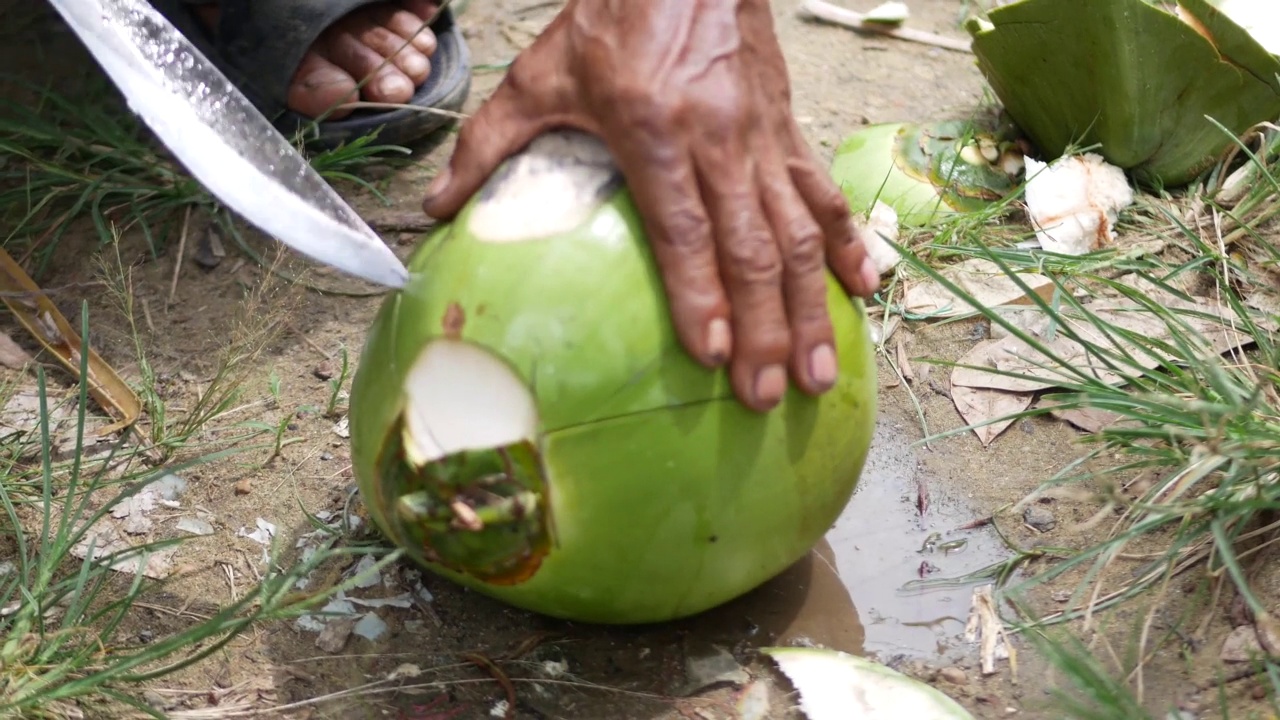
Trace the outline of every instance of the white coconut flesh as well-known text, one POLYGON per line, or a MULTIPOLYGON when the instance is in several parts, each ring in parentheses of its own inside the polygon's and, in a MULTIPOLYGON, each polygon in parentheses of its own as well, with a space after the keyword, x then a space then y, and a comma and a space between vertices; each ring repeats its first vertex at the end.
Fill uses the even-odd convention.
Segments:
MULTIPOLYGON (((405 378, 404 445, 407 460, 418 467, 462 452, 496 449, 536 439, 538 420, 534 398, 518 375, 500 358, 475 345, 459 340, 440 338, 428 343, 405 378)), ((594 135, 566 129, 541 135, 513 158, 484 186, 470 211, 467 229, 478 241, 508 243, 553 237, 578 229, 620 185, 622 179, 605 144, 594 135)))
POLYGON ((809 720, 847 720, 851 718, 875 720, 973 720, 972 716, 957 703, 936 689, 875 662, 841 652, 816 648, 778 647, 761 649, 774 660, 799 693, 801 710, 809 720))
POLYGON ((591 215, 621 184, 621 176, 605 144, 593 135, 577 131, 556 131, 540 136, 505 165, 484 187, 470 213, 467 228, 477 240, 499 243, 519 242, 552 237, 573 231, 587 221, 591 215))
POLYGON ((475 345, 461 340, 442 338, 429 342, 407 374, 404 386, 405 399, 403 441, 406 458, 412 465, 419 467, 462 452, 490 450, 536 440, 538 417, 534 398, 521 379, 502 359, 475 345))

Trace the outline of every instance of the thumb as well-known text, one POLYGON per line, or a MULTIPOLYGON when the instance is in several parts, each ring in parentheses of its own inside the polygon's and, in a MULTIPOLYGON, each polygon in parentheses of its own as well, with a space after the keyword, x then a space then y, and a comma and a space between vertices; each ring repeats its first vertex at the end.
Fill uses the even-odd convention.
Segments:
POLYGON ((541 130, 543 114, 535 110, 536 104, 512 82, 504 81, 478 111, 462 124, 448 167, 442 170, 427 188, 423 208, 427 215, 439 220, 451 219, 478 190, 503 161, 529 144, 541 130))

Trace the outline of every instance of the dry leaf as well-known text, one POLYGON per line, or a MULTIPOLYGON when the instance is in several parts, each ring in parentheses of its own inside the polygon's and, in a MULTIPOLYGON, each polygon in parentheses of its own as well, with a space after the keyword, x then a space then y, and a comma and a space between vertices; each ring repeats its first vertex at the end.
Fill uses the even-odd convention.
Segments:
MULTIPOLYGON (((0 291, 6 293, 2 299, 21 324, 79 381, 82 339, 57 307, 6 251, 0 248, 0 291)), ((117 422, 99 430, 98 435, 108 435, 133 424, 141 414, 141 404, 135 393, 97 353, 90 349, 87 366, 89 393, 102 407, 113 415, 117 422)))
MULTIPOLYGON (((1033 393, 1013 393, 990 389, 974 388, 952 385, 951 390, 952 399, 957 409, 967 424, 973 425, 1023 411, 1029 407, 1034 398, 1033 393)), ((1013 423, 1014 419, 1009 419, 971 428, 984 447, 990 446, 991 442, 1013 423)))
POLYGON ((964 630, 967 642, 980 644, 980 659, 982 674, 989 675, 995 673, 995 661, 1001 659, 1009 659, 1013 663, 1012 648, 1008 645, 1004 627, 995 606, 992 585, 985 585, 973 589, 970 613, 964 630))
POLYGON ((1058 408, 1059 403, 1046 398, 1037 403, 1037 407, 1050 408, 1050 414, 1057 419, 1065 421, 1078 428, 1090 433, 1097 433, 1120 420, 1123 416, 1114 412, 1096 408, 1058 408))
MULTIPOLYGON (((1023 376, 1011 377, 977 369, 956 367, 950 381, 957 386, 995 389, 1013 392, 1033 392, 1079 379, 1023 341, 1011 336, 987 344, 981 343, 959 360, 960 364, 992 368, 1023 376)), ((1181 300, 1148 283, 1137 281, 1132 285, 1167 308, 1217 314, 1221 320, 1182 316, 1181 320, 1211 341, 1204 353, 1218 354, 1253 341, 1249 334, 1224 326, 1232 319, 1232 310, 1216 305, 1206 297, 1194 303, 1181 300)), ((1089 306, 1092 312, 1104 321, 1144 338, 1166 340, 1170 337, 1166 323, 1136 304, 1126 300, 1100 299, 1089 306)), ((1081 370, 1108 384, 1119 385, 1124 380, 1057 327, 1052 341, 1040 341, 1055 355, 1077 370, 1081 370)), ((1147 370, 1156 367, 1160 359, 1119 338, 1105 335, 1090 322, 1077 316, 1074 310, 1064 309, 1058 318, 1091 344, 1130 354, 1134 363, 1147 370)), ((1048 334, 1049 319, 1044 318, 1028 333, 1042 339, 1048 334)), ((1169 354, 1165 360, 1178 360, 1169 354)))
POLYGON ((907 355, 903 341, 900 338, 896 344, 896 352, 897 360, 902 377, 908 381, 914 381, 914 375, 911 364, 907 355))
MULTIPOLYGON (((982 306, 993 307, 1012 304, 1025 305, 1031 302, 1020 288, 1000 267, 990 260, 975 258, 948 267, 940 273, 959 287, 982 306)), ((927 280, 909 285, 905 293, 903 307, 909 313, 939 317, 952 317, 976 312, 975 308, 935 281, 927 280)), ((1035 273, 1019 273, 1019 278, 1045 300, 1051 297, 1055 287, 1048 277, 1035 273)))

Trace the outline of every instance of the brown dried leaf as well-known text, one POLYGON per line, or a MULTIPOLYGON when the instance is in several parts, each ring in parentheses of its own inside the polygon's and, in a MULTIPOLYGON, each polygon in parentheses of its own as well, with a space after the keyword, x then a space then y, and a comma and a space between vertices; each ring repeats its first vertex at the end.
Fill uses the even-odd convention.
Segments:
MULTIPOLYGON (((1004 305, 1026 305, 1032 302, 995 262, 983 259, 970 259, 941 270, 942 275, 956 284, 983 307, 994 307, 1004 305)), ((977 312, 972 306, 935 281, 927 280, 907 286, 903 303, 906 312, 937 317, 951 317, 977 312)), ((1055 286, 1048 277, 1035 273, 1020 273, 1018 277, 1044 299, 1051 297, 1055 286)))
POLYGON ((1096 408, 1058 408, 1059 403, 1046 398, 1037 402, 1037 407, 1050 408, 1050 414, 1057 419, 1065 421, 1078 428, 1090 433, 1097 433, 1122 419, 1123 416, 1113 412, 1096 408))
MULTIPOLYGON (((996 389, 1014 392, 1031 392, 1053 387, 1077 379, 1029 345, 1016 337, 1008 337, 988 343, 980 343, 958 361, 963 364, 992 368, 1025 376, 1016 378, 970 368, 954 368, 951 381, 956 386, 996 389)), ((1202 350, 1207 354, 1218 354, 1253 341, 1249 334, 1224 326, 1231 320, 1232 310, 1216 305, 1206 297, 1195 304, 1181 300, 1148 283, 1137 281, 1132 285, 1167 308, 1214 313, 1222 320, 1182 316, 1181 320, 1210 341, 1202 350)), ((1169 334, 1167 324, 1131 301, 1115 299, 1100 299, 1089 307, 1102 320, 1141 337, 1167 341, 1169 334)), ((1087 353, 1083 346, 1066 336, 1059 327, 1052 341, 1042 343, 1071 366, 1111 385, 1122 384, 1123 378, 1111 371, 1097 358, 1087 353)), ((1159 359, 1120 338, 1104 335, 1091 323, 1064 309, 1059 319, 1094 345, 1130 354, 1132 362, 1145 369, 1157 367, 1159 359)), ((1032 336, 1042 337, 1047 334, 1048 319, 1044 318, 1029 331, 1032 336)))
MULTIPOLYGON (((1035 396, 1031 393, 1014 393, 982 388, 973 388, 953 385, 951 389, 952 400, 960 414, 969 425, 977 424, 1022 411, 1029 407, 1035 396)), ((1007 419, 973 428, 973 431, 985 448, 997 437, 1013 423, 1014 419, 1007 419)))
MULTIPOLYGON (((7 252, 0 248, 0 290, 5 293, 3 300, 21 324, 79 381, 81 338, 57 307, 7 252)), ((99 430, 98 435, 107 435, 132 425, 141 414, 141 404, 135 393, 98 354, 91 349, 87 365, 89 394, 118 421, 99 430)))

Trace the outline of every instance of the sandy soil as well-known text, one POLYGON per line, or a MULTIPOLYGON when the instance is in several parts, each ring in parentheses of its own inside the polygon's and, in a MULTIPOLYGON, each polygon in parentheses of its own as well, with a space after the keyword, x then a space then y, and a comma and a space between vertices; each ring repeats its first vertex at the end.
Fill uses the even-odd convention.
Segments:
MULTIPOLYGON (((881 415, 876 442, 858 493, 826 542, 805 561, 746 597, 690 620, 658 627, 611 629, 557 622, 512 609, 427 575, 412 607, 376 609, 390 631, 376 643, 357 636, 321 650, 317 633, 282 623, 246 635, 196 667, 155 683, 158 698, 174 710, 242 699, 259 708, 324 696, 381 679, 407 662, 425 671, 405 689, 323 702, 296 711, 296 718, 486 718, 505 694, 483 670, 458 659, 465 651, 495 657, 518 648, 529 652, 502 665, 516 682, 516 718, 731 718, 744 680, 751 678, 769 688, 775 718, 793 717, 791 688, 752 652, 754 647, 800 641, 871 655, 934 682, 981 717, 1054 717, 1043 706, 1056 679, 1020 640, 1017 668, 1001 661, 993 675, 981 675, 975 648, 962 640, 972 584, 919 593, 900 589, 919 574, 923 540, 933 532, 969 540, 964 552, 927 558, 945 576, 958 576, 1010 556, 990 528, 959 532, 954 529, 1020 499, 1081 451, 1078 432, 1061 422, 1025 420, 985 449, 968 433, 920 447, 921 427, 908 393, 882 365, 881 415), (725 681, 705 688, 690 675, 691 661, 732 655, 725 681), (920 483, 930 487, 931 509, 921 517, 914 504, 920 483)), ((262 466, 262 452, 183 473, 190 484, 182 505, 212 522, 214 534, 187 541, 174 560, 186 572, 129 621, 124 637, 159 636, 239 594, 260 571, 261 546, 236 532, 265 518, 287 543, 309 529, 300 510, 340 512, 352 483, 347 446, 331 419, 305 409, 328 402, 326 381, 342 346, 356 353, 381 298, 285 289, 259 311, 281 320, 278 333, 250 369, 241 411, 219 424, 225 434, 237 423, 290 421, 281 455, 262 466)), ((778 0, 775 9, 795 84, 795 110, 809 138, 827 157, 844 136, 866 123, 943 118, 981 102, 985 86, 969 55, 804 22, 794 17, 795 0, 778 0)), ((188 403, 213 370, 217 353, 244 333, 245 290, 260 287, 268 276, 234 251, 213 270, 202 270, 170 244, 163 257, 148 258, 135 234, 124 239, 122 254, 134 264, 135 297, 148 316, 141 327, 147 352, 175 407, 188 403), (181 273, 170 299, 175 261, 181 273)), ((1190 645, 1166 644, 1145 667, 1144 688, 1154 711, 1196 707, 1187 685, 1213 677, 1219 645, 1231 626, 1224 613, 1211 611, 1205 634, 1193 633, 1207 612, 1199 583, 1180 579, 1175 602, 1156 616, 1164 632, 1186 612, 1190 645)), ((561 4, 500 0, 472 4, 463 18, 477 64, 506 62, 561 4)), ((374 221, 417 217, 420 191, 452 147, 449 139, 422 149, 409 167, 377 167, 370 173, 391 204, 350 188, 343 190, 374 221)), ((1058 522, 1044 535, 1019 522, 1005 522, 1009 538, 1022 546, 1078 544, 1090 538, 1070 529, 1097 510, 1087 497, 1061 493, 1040 503, 1058 522)), ((986 333, 973 323, 902 330, 911 358, 955 358, 986 333)), ((123 318, 99 297, 89 297, 98 351, 130 378, 139 373, 123 318)), ((948 396, 945 372, 918 364, 913 388, 934 433, 962 425, 948 396)), ((1102 656, 1129 658, 1142 601, 1105 617, 1082 637, 1102 656)), ((40 282, 53 287, 92 278, 92 240, 67 238, 67 252, 40 282)), ((913 26, 957 37, 965 4, 956 0, 915 0, 913 26)), ((418 586, 413 570, 399 567, 361 597, 391 597, 418 586)), ((500 81, 497 72, 477 73, 471 109, 500 81)), ((396 251, 407 256, 418 236, 407 230, 387 234, 396 251)), ((1038 609, 1058 608, 1053 591, 1075 588, 1069 584, 1036 591, 1038 609)), ((1253 687, 1250 679, 1230 686, 1233 702, 1249 705, 1253 687)), ((325 287, 356 287, 320 272, 311 278, 325 287)), ((178 514, 156 525, 157 535, 171 536, 178 514)), ((192 218, 191 238, 204 232, 205 218, 192 218)), ((64 34, 40 33, 74 52, 64 34)), ((79 297, 64 304, 71 318, 79 297)))

